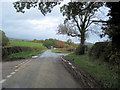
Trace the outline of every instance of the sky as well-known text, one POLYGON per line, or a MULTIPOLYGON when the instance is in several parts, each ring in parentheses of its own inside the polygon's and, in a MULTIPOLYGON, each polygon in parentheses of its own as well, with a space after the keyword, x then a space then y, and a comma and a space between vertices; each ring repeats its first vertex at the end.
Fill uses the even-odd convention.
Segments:
MULTIPOLYGON (((64 35, 58 35, 57 33, 57 29, 58 25, 64 22, 64 18, 60 12, 59 7, 62 6, 65 2, 62 3, 62 5, 58 6, 55 7, 52 12, 48 14, 45 16, 36 8, 32 8, 29 10, 24 10, 27 12, 23 13, 25 14, 16 12, 15 8, 13 6, 13 2, 2 2, 2 27, 0 27, 0 29, 4 31, 7 37, 16 39, 20 39, 31 40, 35 39, 42 40, 40 39, 46 40, 44 39, 52 38, 64 41, 67 41, 68 39, 72 39, 73 42, 78 43, 81 41, 77 38, 72 38, 64 35)), ((89 36, 90 37, 85 40, 88 42, 94 43, 96 42, 103 41, 107 40, 107 37, 106 37, 102 39, 97 35, 93 33, 90 33, 89 36)), ((107 19, 109 18, 105 16, 107 15, 109 9, 105 7, 102 7, 100 10, 103 12, 101 13, 96 13, 97 17, 98 15, 100 19, 107 19)), ((92 25, 91 28, 94 28, 96 30, 100 30, 100 27, 92 25)), ((100 32, 102 31, 98 31, 100 32)))

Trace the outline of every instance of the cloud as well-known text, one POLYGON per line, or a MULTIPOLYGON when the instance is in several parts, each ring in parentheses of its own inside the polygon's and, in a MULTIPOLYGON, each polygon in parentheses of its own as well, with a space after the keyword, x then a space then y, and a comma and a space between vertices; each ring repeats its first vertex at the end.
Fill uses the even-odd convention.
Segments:
POLYGON ((46 18, 42 20, 29 20, 25 21, 29 23, 30 24, 31 24, 35 26, 34 28, 37 29, 44 29, 57 27, 59 22, 59 19, 55 18, 57 19, 51 18, 46 18), (43 26, 44 26, 44 27, 43 28, 43 26))
MULTIPOLYGON (((76 38, 72 38, 67 36, 59 35, 55 34, 57 33, 57 28, 60 23, 63 23, 64 19, 64 18, 60 12, 59 7, 61 6, 57 6, 53 9, 52 13, 47 14, 46 16, 42 15, 38 9, 37 8, 33 8, 29 10, 25 10, 27 11, 23 14, 24 13, 17 13, 14 7, 13 6, 13 2, 2 2, 2 27, 3 25, 2 29, 6 34, 7 36, 11 38, 24 39, 33 40, 34 38, 39 39, 43 39, 54 38, 65 41, 66 40, 70 38, 75 42, 77 42, 81 41, 76 38)), ((98 40, 100 40, 102 39, 99 39, 99 36, 94 36, 96 35, 91 34, 89 39, 86 40, 89 42, 94 42, 98 40), (98 38, 94 38, 95 37, 96 37, 98 38)), ((103 10, 102 8, 101 10, 103 10)), ((105 10, 104 11, 105 13, 105 10)))

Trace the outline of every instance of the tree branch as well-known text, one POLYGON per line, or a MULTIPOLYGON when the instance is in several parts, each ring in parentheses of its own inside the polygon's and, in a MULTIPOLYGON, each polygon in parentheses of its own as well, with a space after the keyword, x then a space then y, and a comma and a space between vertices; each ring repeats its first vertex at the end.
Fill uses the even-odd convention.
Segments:
POLYGON ((86 10, 91 6, 93 6, 91 5, 95 2, 91 2, 87 7, 81 10, 81 11, 86 10))
MULTIPOLYGON (((87 29, 93 22, 90 22, 90 20, 93 15, 90 15, 90 16, 88 15, 89 16, 87 21, 88 21, 86 25, 85 29, 87 29)), ((87 30, 86 30, 87 31, 87 30)))
POLYGON ((75 36, 79 37, 82 35, 78 34, 67 33, 67 35, 73 37, 77 37, 75 36))
POLYGON ((100 21, 96 20, 92 20, 92 22, 104 23, 107 23, 107 21, 99 20, 100 21))
POLYGON ((77 20, 74 18, 73 18, 76 23, 79 30, 81 33, 81 29, 79 25, 77 20))

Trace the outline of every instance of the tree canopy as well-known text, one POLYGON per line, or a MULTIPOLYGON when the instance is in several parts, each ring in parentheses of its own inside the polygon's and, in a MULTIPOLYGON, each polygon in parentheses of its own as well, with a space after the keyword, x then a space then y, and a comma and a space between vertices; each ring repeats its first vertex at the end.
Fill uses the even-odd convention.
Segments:
POLYGON ((18 13, 19 12, 25 13, 25 9, 37 8, 35 7, 39 8, 37 9, 40 10, 43 15, 46 15, 47 13, 51 13, 52 10, 55 6, 60 4, 60 2, 40 2, 36 1, 32 0, 34 1, 30 0, 32 1, 24 2, 18 1, 13 3, 14 7, 18 13))
POLYGON ((110 16, 109 21, 108 19, 107 24, 104 25, 103 28, 102 27, 104 33, 103 36, 108 35, 109 37, 112 41, 112 46, 113 50, 117 51, 115 50, 119 51, 120 49, 120 45, 119 41, 120 35, 120 13, 118 8, 120 8, 120 2, 110 2, 106 3, 106 6, 110 8, 111 9, 108 15, 110 16))
POLYGON ((7 45, 9 41, 9 39, 6 37, 5 33, 3 31, 0 30, 0 35, 2 35, 2 40, 0 40, 0 43, 3 46, 7 45), (1 42, 2 41, 2 42, 1 42), (2 43, 2 44, 1 43, 2 43))
MULTIPOLYGON (((94 18, 96 19, 98 17, 93 16, 95 15, 95 12, 97 12, 99 8, 103 5, 103 3, 97 2, 70 2, 67 4, 63 5, 60 9, 60 10, 63 15, 64 16, 65 16, 64 24, 60 24, 58 27, 58 33, 61 34, 65 34, 69 36, 75 37, 79 37, 82 45, 83 47, 85 44, 86 36, 88 31, 93 31, 90 29, 89 28, 93 22, 94 18)), ((84 48, 83 50, 83 55, 84 53, 84 48)))
POLYGON ((56 47, 57 43, 56 45, 56 40, 54 39, 46 39, 43 43, 44 46, 50 49, 52 47, 50 46, 56 47))

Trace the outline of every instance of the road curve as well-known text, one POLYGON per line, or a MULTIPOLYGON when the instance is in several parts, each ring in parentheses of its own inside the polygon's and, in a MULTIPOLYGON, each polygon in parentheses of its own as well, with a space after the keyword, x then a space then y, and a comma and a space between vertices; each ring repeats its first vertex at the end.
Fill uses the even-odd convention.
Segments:
POLYGON ((48 50, 45 52, 39 57, 35 59, 33 59, 25 65, 17 72, 5 81, 2 85, 3 88, 80 88, 80 86, 74 79, 71 75, 64 67, 61 63, 59 56, 59 55, 56 54, 51 52, 51 50, 48 50))

